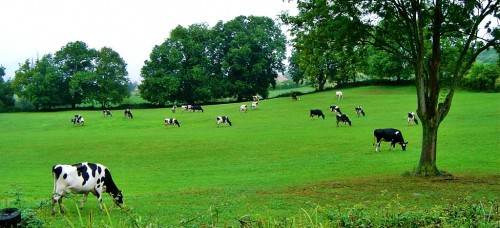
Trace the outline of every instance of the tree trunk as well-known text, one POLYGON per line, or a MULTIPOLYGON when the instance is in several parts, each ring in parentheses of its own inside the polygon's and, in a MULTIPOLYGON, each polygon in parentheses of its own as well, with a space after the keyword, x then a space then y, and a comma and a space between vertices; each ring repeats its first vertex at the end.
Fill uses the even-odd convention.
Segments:
POLYGON ((422 137, 422 146, 420 159, 419 163, 417 167, 414 171, 414 175, 421 176, 438 176, 443 174, 437 169, 436 162, 437 136, 439 124, 434 123, 437 121, 426 122, 428 121, 422 121, 423 130, 422 137))

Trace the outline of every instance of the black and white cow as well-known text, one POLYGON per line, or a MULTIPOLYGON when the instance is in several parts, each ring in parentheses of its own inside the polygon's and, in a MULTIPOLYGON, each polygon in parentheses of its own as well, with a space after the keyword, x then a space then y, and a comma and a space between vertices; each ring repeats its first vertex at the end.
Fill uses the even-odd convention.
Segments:
POLYGON ((342 113, 339 106, 333 105, 329 107, 329 109, 330 111, 335 113, 342 114, 342 113))
POLYGON ((321 117, 324 119, 325 119, 325 116, 321 110, 317 109, 312 109, 314 110, 310 110, 310 118, 313 118, 314 116, 318 116, 318 118, 321 117))
POLYGON ((228 117, 229 116, 217 116, 216 119, 216 123, 218 128, 220 125, 221 124, 229 124, 227 125, 232 126, 232 124, 228 117))
POLYGON ((336 91, 336 99, 339 99, 337 100, 342 99, 343 99, 343 95, 342 91, 336 91))
POLYGON ((258 95, 254 95, 256 96, 252 96, 252 100, 258 102, 260 100, 260 96, 258 95))
POLYGON ((79 194, 83 194, 83 198, 79 208, 83 208, 83 204, 87 199, 88 194, 91 192, 97 197, 101 212, 103 210, 102 201, 102 193, 104 191, 112 196, 114 202, 120 207, 123 203, 123 195, 114 182, 108 168, 100 164, 84 162, 72 165, 56 165, 52 167, 52 170, 54 182, 54 190, 52 200, 52 214, 55 215, 55 203, 58 202, 61 214, 65 211, 62 206, 62 198, 69 192, 79 194))
POLYGON ((175 105, 173 105, 171 111, 172 109, 172 113, 175 113, 176 112, 177 106, 175 105))
POLYGON ((83 126, 84 124, 84 118, 80 115, 78 114, 74 116, 71 120, 71 122, 75 125, 79 126, 83 126))
POLYGON ((240 111, 244 111, 246 114, 247 110, 247 105, 245 104, 240 106, 240 111))
POLYGON ((405 151, 408 143, 404 141, 402 133, 400 130, 396 129, 388 128, 390 129, 378 129, 374 130, 374 141, 375 139, 374 146, 376 143, 376 152, 380 150, 380 143, 383 141, 392 143, 390 147, 393 151, 396 143, 400 144, 403 151, 405 151))
POLYGON ((124 116, 130 119, 133 118, 133 115, 130 109, 126 109, 124 112, 124 116))
POLYGON ((362 115, 363 116, 365 116, 365 113, 362 107, 361 106, 357 106, 356 108, 355 106, 355 110, 356 114, 358 117, 362 115))
POLYGON ((297 101, 298 99, 298 98, 296 94, 292 94, 291 97, 293 101, 297 101))
POLYGON ((413 112, 409 112, 407 116, 407 119, 408 125, 412 125, 414 122, 417 126, 418 125, 418 121, 416 117, 416 114, 413 112))
POLYGON ((164 121, 165 127, 167 127, 169 125, 178 125, 176 126, 180 127, 180 124, 178 120, 174 118, 166 118, 164 121))
POLYGON ((350 120, 347 115, 343 114, 337 114, 336 117, 336 123, 338 128, 339 126, 339 122, 343 122, 345 126, 346 122, 347 124, 348 122, 349 126, 352 126, 352 124, 350 120))
POLYGON ((111 116, 112 116, 112 115, 109 109, 105 109, 104 111, 103 109, 103 115, 104 117, 111 116))
POLYGON ((191 110, 193 110, 193 112, 198 111, 204 112, 203 108, 200 106, 195 105, 191 107, 191 110))
POLYGON ((182 112, 187 111, 188 111, 192 110, 192 106, 190 105, 182 105, 181 108, 182 108, 182 112))
POLYGON ((252 102, 251 107, 252 109, 257 108, 258 104, 258 102, 252 102))

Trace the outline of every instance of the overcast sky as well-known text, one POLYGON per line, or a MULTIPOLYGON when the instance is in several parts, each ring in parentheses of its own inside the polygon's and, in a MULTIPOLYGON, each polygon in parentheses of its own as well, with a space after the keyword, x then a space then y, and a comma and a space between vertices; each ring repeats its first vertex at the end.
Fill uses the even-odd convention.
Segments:
POLYGON ((140 82, 140 69, 154 46, 162 43, 169 35, 170 31, 178 25, 185 27, 197 23, 207 23, 211 27, 221 20, 226 22, 240 15, 267 16, 275 20, 282 11, 290 11, 293 15, 296 11, 295 2, 289 3, 282 0, 0 0, 0 64, 6 68, 6 78, 14 78, 14 73, 25 60, 42 56, 49 53, 54 53, 70 42, 83 41, 90 47, 98 50, 104 47, 109 47, 118 52, 128 65, 127 69, 131 80, 140 82))

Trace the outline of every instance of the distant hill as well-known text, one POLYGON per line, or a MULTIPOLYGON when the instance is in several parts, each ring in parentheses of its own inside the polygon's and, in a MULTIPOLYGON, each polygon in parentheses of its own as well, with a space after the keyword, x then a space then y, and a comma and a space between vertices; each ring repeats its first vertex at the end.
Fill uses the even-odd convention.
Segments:
POLYGON ((490 49, 488 50, 483 52, 478 56, 477 61, 483 63, 496 63, 499 59, 499 55, 495 49, 490 49))

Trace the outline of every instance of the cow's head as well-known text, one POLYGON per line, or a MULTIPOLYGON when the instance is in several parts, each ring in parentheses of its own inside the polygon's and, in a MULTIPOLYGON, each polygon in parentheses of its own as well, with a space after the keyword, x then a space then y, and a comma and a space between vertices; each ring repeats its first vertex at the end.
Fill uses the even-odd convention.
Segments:
POLYGON ((123 196, 122 191, 118 191, 115 193, 111 193, 111 197, 112 196, 114 202, 119 206, 121 206, 123 203, 123 196))
POLYGON ((406 145, 407 147, 408 142, 402 142, 398 143, 401 145, 403 151, 407 150, 406 149, 406 145))

